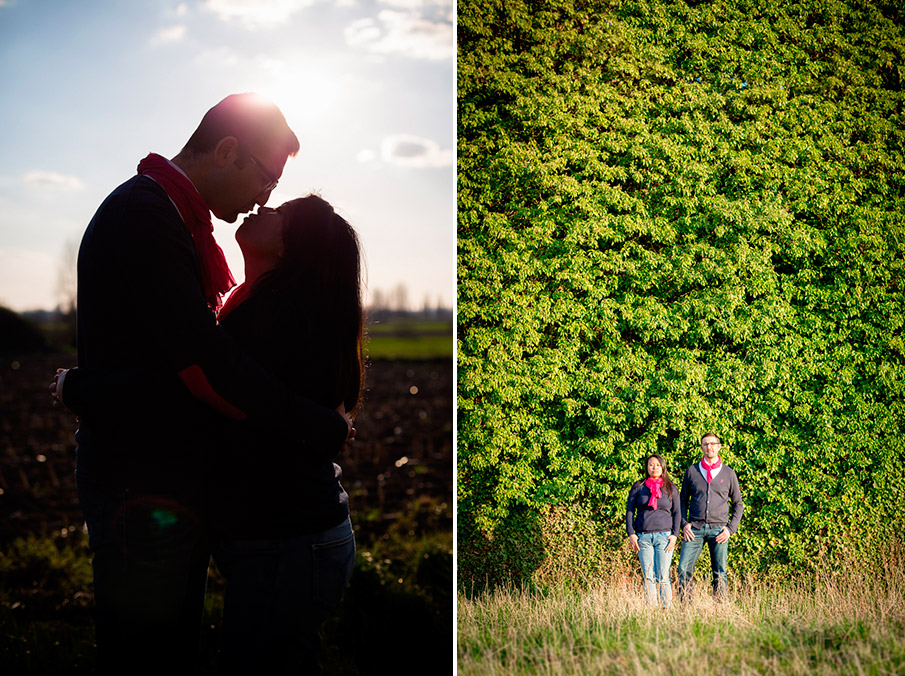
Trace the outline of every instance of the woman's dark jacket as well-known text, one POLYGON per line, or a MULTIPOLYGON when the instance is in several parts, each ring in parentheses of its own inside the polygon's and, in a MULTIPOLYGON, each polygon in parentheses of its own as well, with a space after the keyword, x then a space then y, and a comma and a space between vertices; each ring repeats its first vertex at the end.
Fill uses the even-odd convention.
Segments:
POLYGON ((671 535, 679 536, 681 527, 681 516, 679 492, 673 483, 671 491, 661 490, 662 497, 658 498, 656 511, 649 506, 651 491, 645 484, 645 480, 639 480, 632 487, 628 497, 626 511, 626 527, 628 535, 647 532, 658 532, 669 531, 671 535))
MULTIPOLYGON (((274 538, 318 532, 334 527, 348 517, 348 497, 340 482, 341 468, 332 461, 336 449, 288 444, 280 435, 254 430, 242 423, 219 418, 222 423, 216 435, 222 442, 213 468, 211 489, 214 524, 224 536, 237 539, 274 538)), ((294 304, 290 294, 271 290, 252 295, 221 320, 222 327, 236 342, 242 351, 303 397, 329 408, 336 408, 343 401, 338 376, 341 355, 326 331, 294 304)))

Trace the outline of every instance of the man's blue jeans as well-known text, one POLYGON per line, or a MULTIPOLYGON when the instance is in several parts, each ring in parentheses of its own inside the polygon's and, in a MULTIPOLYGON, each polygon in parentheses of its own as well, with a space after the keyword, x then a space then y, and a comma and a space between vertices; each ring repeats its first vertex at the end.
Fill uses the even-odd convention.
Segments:
POLYGON ((722 531, 724 527, 720 525, 704 524, 702 529, 691 529, 695 536, 694 540, 683 542, 679 559, 677 580, 679 595, 682 600, 690 598, 692 589, 694 568, 701 553, 705 542, 709 547, 711 562, 713 593, 715 598, 719 600, 725 600, 727 588, 727 569, 728 541, 721 543, 716 543, 716 538, 722 531))
POLYGON ((233 541, 222 542, 215 553, 215 561, 227 580, 224 610, 220 674, 251 674, 318 673, 319 627, 338 605, 351 576, 355 554, 354 534, 348 517, 341 525, 319 533, 289 538, 233 541))
POLYGON ((98 654, 98 672, 102 674, 142 674, 183 673, 197 668, 210 549, 205 530, 196 510, 173 497, 116 488, 108 484, 96 483, 78 478, 77 484, 81 509, 87 525, 93 566, 98 654))
POLYGON ((638 538, 639 551, 638 555, 644 580, 645 599, 648 605, 657 605, 657 587, 659 582, 659 593, 660 605, 665 608, 671 606, 672 594, 670 575, 670 568, 673 552, 666 551, 669 541, 670 531, 639 533, 638 538))

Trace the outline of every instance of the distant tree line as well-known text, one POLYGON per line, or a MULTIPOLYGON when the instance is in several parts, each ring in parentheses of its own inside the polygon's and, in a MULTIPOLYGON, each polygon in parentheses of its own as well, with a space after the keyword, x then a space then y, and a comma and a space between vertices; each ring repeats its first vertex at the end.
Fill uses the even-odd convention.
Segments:
POLYGON ((388 291, 378 288, 371 290, 368 304, 370 313, 381 312, 409 313, 413 312, 428 315, 437 313, 441 314, 452 309, 445 305, 441 297, 433 298, 426 294, 420 306, 416 306, 410 299, 409 289, 405 284, 400 283, 388 291))
POLYGON ((899 536, 905 460, 905 154, 902 79, 905 74, 905 17, 900 3, 853 0, 718 0, 714 2, 655 0, 462 0, 458 5, 458 556, 460 584, 467 587, 509 579, 540 581, 597 574, 631 560, 621 554, 625 497, 648 452, 665 454, 674 477, 698 457, 699 436, 711 430, 724 437, 724 457, 738 472, 746 500, 746 514, 730 552, 736 570, 781 574, 854 560, 873 565, 899 536))

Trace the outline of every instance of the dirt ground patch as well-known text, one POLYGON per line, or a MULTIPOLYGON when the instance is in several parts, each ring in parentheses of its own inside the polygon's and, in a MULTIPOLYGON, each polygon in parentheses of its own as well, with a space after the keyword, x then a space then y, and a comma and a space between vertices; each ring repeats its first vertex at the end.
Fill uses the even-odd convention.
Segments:
MULTIPOLYGON (((453 370, 451 360, 433 361, 377 361, 369 366, 364 408, 355 423, 358 434, 354 448, 340 461, 358 535, 365 541, 379 536, 399 515, 410 511, 416 502, 430 501, 451 530, 453 471, 453 370)), ((73 415, 53 407, 47 389, 55 368, 75 365, 72 355, 42 354, 0 358, 0 544, 22 535, 64 535, 82 528, 83 521, 77 499, 74 480, 76 419, 73 415)))

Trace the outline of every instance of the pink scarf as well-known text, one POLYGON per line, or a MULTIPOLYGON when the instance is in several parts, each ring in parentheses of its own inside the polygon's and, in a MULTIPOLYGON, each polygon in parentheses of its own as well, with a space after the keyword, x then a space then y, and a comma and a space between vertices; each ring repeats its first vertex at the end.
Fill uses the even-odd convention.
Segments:
POLYGON ((218 315, 218 321, 221 321, 246 299, 247 299, 250 294, 250 288, 248 284, 244 283, 236 287, 224 304, 218 315))
POLYGON ((662 497, 661 487, 663 483, 662 478, 647 478, 643 484, 651 490, 651 497, 648 506, 655 510, 657 509, 657 500, 662 497))
POLYGON ((211 309, 215 312, 222 306, 222 296, 236 284, 221 248, 214 239, 212 222, 209 207, 189 179, 173 166, 162 156, 151 153, 138 164, 138 174, 149 176, 162 186, 179 211, 192 236, 201 267, 204 295, 211 309))
POLYGON ((708 484, 712 481, 712 477, 711 470, 721 467, 721 460, 718 458, 712 465, 708 465, 705 458, 702 458, 701 465, 706 471, 706 480, 708 484))

